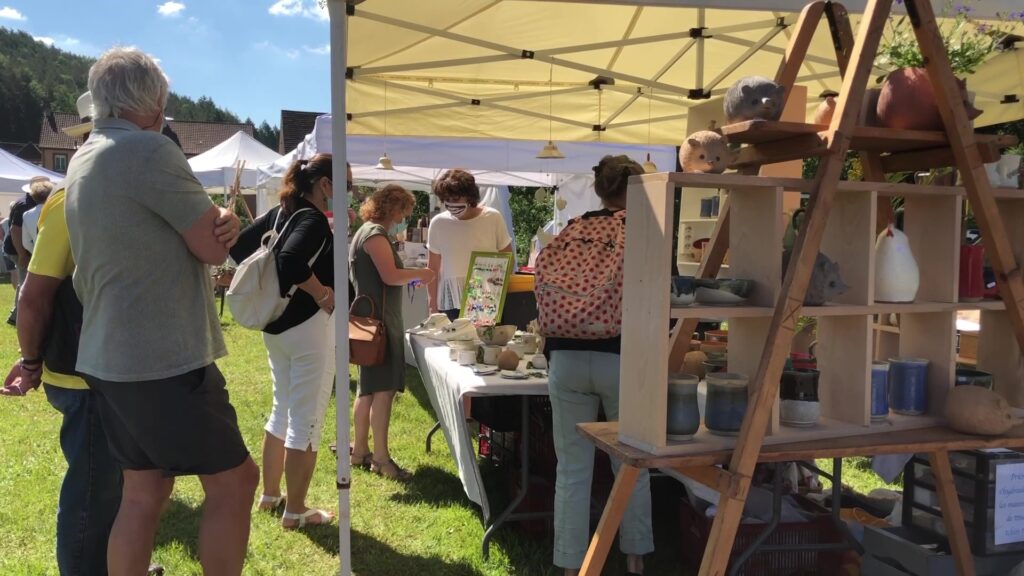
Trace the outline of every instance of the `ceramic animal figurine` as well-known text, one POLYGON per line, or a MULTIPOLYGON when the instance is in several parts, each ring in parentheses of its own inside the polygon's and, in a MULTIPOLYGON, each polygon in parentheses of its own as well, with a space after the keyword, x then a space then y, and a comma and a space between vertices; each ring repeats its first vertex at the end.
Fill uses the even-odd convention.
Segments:
MULTIPOLYGON (((846 292, 850 288, 842 281, 839 264, 833 261, 823 253, 819 252, 816 258, 811 279, 808 286, 803 305, 810 306, 821 306, 836 297, 846 292)), ((783 274, 785 274, 791 254, 791 250, 786 250, 783 254, 783 274)))
MULTIPOLYGON (((878 121, 883 126, 888 128, 914 130, 942 130, 944 126, 932 86, 925 69, 921 68, 901 68, 888 74, 882 86, 876 109, 878 121)), ((957 85, 969 120, 973 120, 981 115, 982 111, 974 107, 964 79, 958 78, 957 85)))
POLYGON ((749 76, 739 80, 728 89, 724 101, 724 109, 726 120, 729 124, 751 120, 764 120, 777 121, 781 116, 786 88, 766 78, 758 76, 749 76))
POLYGON ((732 153, 729 148, 726 138, 722 134, 712 131, 706 130, 696 132, 685 139, 680 149, 679 160, 684 172, 705 173, 712 173, 719 174, 725 171, 732 158, 732 153))
POLYGON ((836 106, 836 97, 838 93, 829 91, 822 94, 824 99, 815 111, 813 118, 813 123, 819 125, 829 125, 832 120, 836 106))
POLYGON ((875 276, 875 301, 896 303, 913 302, 919 287, 920 280, 919 269, 911 249, 907 236, 891 222, 887 228, 878 235, 875 248, 876 265, 875 276))
POLYGON ((1024 164, 1022 164, 1022 157, 1019 155, 1008 154, 1003 156, 996 162, 985 164, 985 168, 992 187, 999 187, 1020 188, 1020 176, 1024 173, 1024 164))

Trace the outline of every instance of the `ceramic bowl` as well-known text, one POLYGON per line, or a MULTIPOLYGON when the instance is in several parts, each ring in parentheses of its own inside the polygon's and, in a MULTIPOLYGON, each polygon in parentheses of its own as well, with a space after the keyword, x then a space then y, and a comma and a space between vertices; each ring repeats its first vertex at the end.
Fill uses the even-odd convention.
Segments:
POLYGON ((671 284, 670 301, 673 306, 684 306, 692 304, 695 298, 696 282, 696 278, 689 276, 674 276, 671 280, 671 284))
POLYGON ((501 325, 499 326, 477 327, 477 333, 481 341, 486 344, 490 345, 505 346, 512 338, 517 329, 516 325, 501 325))
POLYGON ((696 301, 701 304, 716 305, 731 305, 744 303, 755 285, 752 280, 732 279, 697 279, 696 301))
POLYGON ((475 352, 477 348, 477 343, 473 340, 453 340, 447 342, 448 346, 452 349, 457 350, 471 350, 475 352))
POLYGON ((536 353, 537 346, 536 343, 532 344, 528 344, 520 342, 511 342, 507 344, 506 348, 515 352, 521 359, 527 355, 536 353))
POLYGON ((798 427, 808 427, 813 426, 818 422, 821 412, 821 407, 820 402, 814 401, 786 400, 782 400, 780 404, 780 420, 783 425, 798 427))

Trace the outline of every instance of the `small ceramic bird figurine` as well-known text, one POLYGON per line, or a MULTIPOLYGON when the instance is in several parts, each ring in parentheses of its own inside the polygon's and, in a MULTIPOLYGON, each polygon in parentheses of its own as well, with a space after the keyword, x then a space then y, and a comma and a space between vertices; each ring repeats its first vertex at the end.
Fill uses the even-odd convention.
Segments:
POLYGON ((875 248, 876 267, 875 274, 875 301, 896 303, 913 302, 919 287, 920 278, 919 269, 911 249, 908 237, 900 230, 896 228, 894 223, 890 223, 887 228, 878 235, 875 248))

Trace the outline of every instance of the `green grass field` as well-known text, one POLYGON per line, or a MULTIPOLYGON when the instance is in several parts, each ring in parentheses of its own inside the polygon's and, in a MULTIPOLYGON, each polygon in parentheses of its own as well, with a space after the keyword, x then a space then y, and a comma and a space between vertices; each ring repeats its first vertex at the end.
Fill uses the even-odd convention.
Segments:
MULTIPOLYGON (((361 470, 354 471, 352 490, 352 552, 354 573, 363 576, 423 575, 553 575, 550 539, 530 537, 513 526, 500 530, 492 544, 490 561, 483 561, 479 547, 484 530, 478 509, 465 497, 453 461, 441 435, 436 436, 432 454, 424 453, 423 438, 435 419, 416 370, 407 371, 408 392, 397 398, 392 422, 392 443, 395 459, 415 473, 408 484, 395 483, 361 470)), ((25 398, 0 398, 0 575, 57 575, 53 552, 57 495, 65 466, 58 442, 60 415, 48 405, 44 393, 34 392, 25 398)), ((255 512, 245 573, 255 575, 336 575, 339 567, 337 526, 286 532, 280 528, 276 517, 255 512)), ((271 388, 265 350, 260 335, 232 324, 226 311, 223 326, 231 355, 217 363, 225 375, 242 431, 258 463, 262 432, 271 404, 271 388)), ((203 494, 195 478, 179 479, 159 530, 154 560, 166 566, 168 576, 200 574, 196 537, 203 494)), ((655 481, 655 503, 671 502, 671 506, 656 507, 655 524, 658 551, 648 559, 648 574, 679 574, 675 499, 679 487, 666 478, 655 481)), ((335 434, 335 404, 328 411, 321 454, 308 499, 309 505, 337 510, 334 461, 326 447, 335 434)), ((0 326, 0 365, 4 375, 19 354, 15 330, 4 322, 0 326)), ((492 508, 499 510, 506 502, 505 474, 487 466, 484 477, 492 494, 492 508)), ((9 284, 0 285, 0 308, 5 318, 14 294, 9 284)), ((604 574, 623 574, 622 559, 613 553, 604 574)), ((866 475, 852 483, 860 490, 871 489, 871 477, 866 475)))

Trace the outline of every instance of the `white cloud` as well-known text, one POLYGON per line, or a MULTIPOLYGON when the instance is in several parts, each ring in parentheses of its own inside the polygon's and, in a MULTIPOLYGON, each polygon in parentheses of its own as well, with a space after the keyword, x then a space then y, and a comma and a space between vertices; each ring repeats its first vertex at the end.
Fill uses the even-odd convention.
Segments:
POLYGON ((303 49, 307 52, 312 54, 321 55, 329 55, 331 51, 329 43, 324 45, 316 47, 304 46, 303 49))
POLYGON ((287 49, 267 41, 263 41, 253 45, 254 48, 261 51, 265 51, 290 60, 297 60, 300 54, 299 50, 295 49, 287 49))
POLYGON ((157 6, 157 12, 164 17, 178 17, 186 8, 186 4, 172 0, 170 0, 157 6))
POLYGON ((18 21, 26 21, 27 19, 24 15, 17 10, 17 9, 5 6, 0 9, 0 19, 8 19, 18 21))
POLYGON ((305 17, 322 21, 328 21, 329 17, 326 5, 321 6, 319 0, 277 0, 269 9, 269 14, 277 16, 293 16, 300 15, 305 17))
POLYGON ((34 36, 33 39, 46 45, 47 46, 52 47, 55 43, 54 38, 45 36, 34 36))

